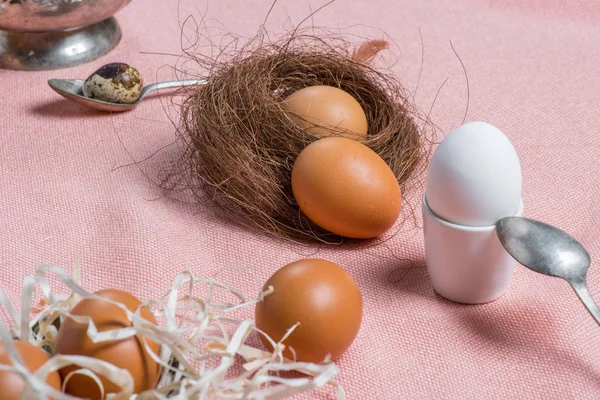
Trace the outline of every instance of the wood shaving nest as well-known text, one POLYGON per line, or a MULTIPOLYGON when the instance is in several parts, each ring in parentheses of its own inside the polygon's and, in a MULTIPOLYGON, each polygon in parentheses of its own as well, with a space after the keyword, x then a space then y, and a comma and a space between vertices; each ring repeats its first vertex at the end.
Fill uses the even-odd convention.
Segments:
POLYGON ((90 318, 73 316, 68 313, 81 298, 100 298, 82 287, 80 282, 81 270, 80 263, 76 262, 71 276, 57 266, 43 265, 38 268, 35 275, 25 279, 22 291, 22 300, 19 313, 4 292, 0 289, 0 302, 15 322, 11 328, 0 318, 0 338, 5 342, 13 365, 0 367, 18 374, 27 382, 23 399, 40 399, 71 400, 77 398, 59 392, 45 384, 47 375, 67 365, 76 364, 82 368, 76 372, 88 375, 100 383, 98 375, 113 382, 121 389, 120 393, 107 395, 106 399, 218 399, 281 399, 329 385, 333 387, 338 399, 345 399, 345 391, 334 379, 340 371, 335 363, 317 364, 290 361, 281 356, 285 345, 271 341, 276 349, 271 353, 252 346, 246 342, 252 333, 265 334, 257 330, 252 319, 239 320, 232 316, 236 310, 253 306, 273 290, 262 291, 256 299, 246 299, 240 291, 211 279, 198 278, 189 270, 178 273, 171 287, 160 298, 144 301, 141 305, 151 307, 156 318, 165 322, 159 326, 149 323, 136 312, 131 312, 122 304, 110 301, 125 311, 132 322, 131 327, 98 333, 90 318), (146 345, 146 350, 164 369, 156 389, 133 395, 133 378, 129 372, 106 362, 83 356, 55 355, 33 374, 27 371, 12 342, 13 337, 23 340, 45 349, 51 354, 61 319, 67 316, 88 325, 88 335, 93 340, 99 341, 121 339, 138 334, 162 344, 160 354, 155 354, 146 345), (68 294, 56 294, 47 276, 55 277, 72 291, 68 294), (226 293, 235 296, 237 303, 222 302, 217 299, 226 293), (286 372, 301 372, 301 377, 282 377, 286 372), (193 294, 202 288, 208 294, 202 299, 193 294), (39 290, 42 297, 35 305, 31 300, 39 290))

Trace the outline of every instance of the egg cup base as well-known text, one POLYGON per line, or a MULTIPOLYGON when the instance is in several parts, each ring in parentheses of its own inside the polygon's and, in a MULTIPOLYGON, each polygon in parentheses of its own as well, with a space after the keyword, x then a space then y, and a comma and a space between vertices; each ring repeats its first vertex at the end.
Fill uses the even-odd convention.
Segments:
MULTIPOLYGON (((453 302, 465 304, 482 304, 494 301, 503 296, 508 290, 514 273, 516 262, 507 252, 498 239, 495 225, 474 227, 455 224, 444 220, 435 215, 427 204, 426 195, 422 199, 422 209, 424 228, 424 236, 427 270, 434 290, 441 296, 453 302)), ((514 216, 523 216, 523 203, 521 199, 519 208, 514 216)))

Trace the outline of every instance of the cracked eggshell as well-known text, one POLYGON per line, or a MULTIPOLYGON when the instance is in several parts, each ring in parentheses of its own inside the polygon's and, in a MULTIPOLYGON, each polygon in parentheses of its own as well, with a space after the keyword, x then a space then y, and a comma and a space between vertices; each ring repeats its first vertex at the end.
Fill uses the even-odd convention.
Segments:
POLYGON ((468 226, 492 226, 501 218, 515 215, 520 206, 522 187, 522 174, 519 158, 510 141, 500 129, 486 122, 474 121, 460 126, 448 134, 435 151, 428 168, 426 187, 426 198, 428 206, 438 217, 456 224, 468 226))
MULTIPOLYGON (((156 354, 160 354, 161 345, 139 334, 122 339, 94 343, 87 334, 88 326, 84 324, 80 324, 69 318, 64 318, 55 340, 55 354, 87 356, 110 363, 119 368, 127 370, 133 378, 134 382, 133 392, 138 393, 155 388, 161 373, 161 368, 146 349, 145 344, 156 354)), ((77 303, 71 311, 72 315, 89 317, 93 320, 98 332, 102 332, 125 328, 132 326, 125 312, 117 306, 101 300, 86 298, 77 303)), ((71 377, 65 384, 65 393, 81 398, 94 399, 102 399, 100 388, 91 378, 85 375, 78 374, 71 377)), ((127 292, 115 289, 105 289, 94 293, 99 296, 120 303, 132 312, 136 311, 142 303, 138 298, 127 292)), ((119 392, 119 388, 104 377, 99 377, 106 394, 119 392)), ((140 312, 141 317, 154 325, 156 320, 148 307, 141 307, 140 312)), ((76 364, 60 368, 59 372, 64 379, 71 373, 79 368, 76 364)))
POLYGON ((141 95, 143 84, 140 74, 136 69, 124 63, 112 63, 103 66, 96 71, 85 80, 83 87, 83 93, 86 97, 112 103, 124 103, 129 104, 135 102, 141 95))

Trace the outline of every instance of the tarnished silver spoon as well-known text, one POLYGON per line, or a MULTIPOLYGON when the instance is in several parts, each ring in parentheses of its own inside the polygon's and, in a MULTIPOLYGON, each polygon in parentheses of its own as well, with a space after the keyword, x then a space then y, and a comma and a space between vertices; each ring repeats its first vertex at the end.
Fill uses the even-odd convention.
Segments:
POLYGON ((589 292, 586 280, 588 268, 591 261, 588 253, 580 243, 570 235, 563 231, 550 225, 537 221, 520 217, 508 217, 500 220, 496 225, 496 230, 501 243, 511 256, 523 265, 538 273, 565 279, 572 287, 593 318, 600 324, 600 310, 589 292))
POLYGON ((176 88, 201 85, 206 83, 205 79, 160 82, 151 84, 144 86, 138 99, 132 103, 116 103, 108 102, 84 96, 83 91, 84 80, 49 79, 48 85, 59 94, 64 97, 94 109, 112 112, 121 112, 131 110, 137 106, 148 93, 159 89, 176 88))

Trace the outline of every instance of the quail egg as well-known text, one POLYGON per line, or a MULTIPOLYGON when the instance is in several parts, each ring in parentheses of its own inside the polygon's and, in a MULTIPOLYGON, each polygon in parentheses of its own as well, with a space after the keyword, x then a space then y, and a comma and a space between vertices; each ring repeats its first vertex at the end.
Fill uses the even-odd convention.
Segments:
POLYGON ((122 103, 129 104, 135 102, 141 95, 143 84, 142 79, 138 71, 134 68, 124 63, 111 63, 101 67, 86 79, 83 86, 83 93, 86 97, 112 103, 122 103))

